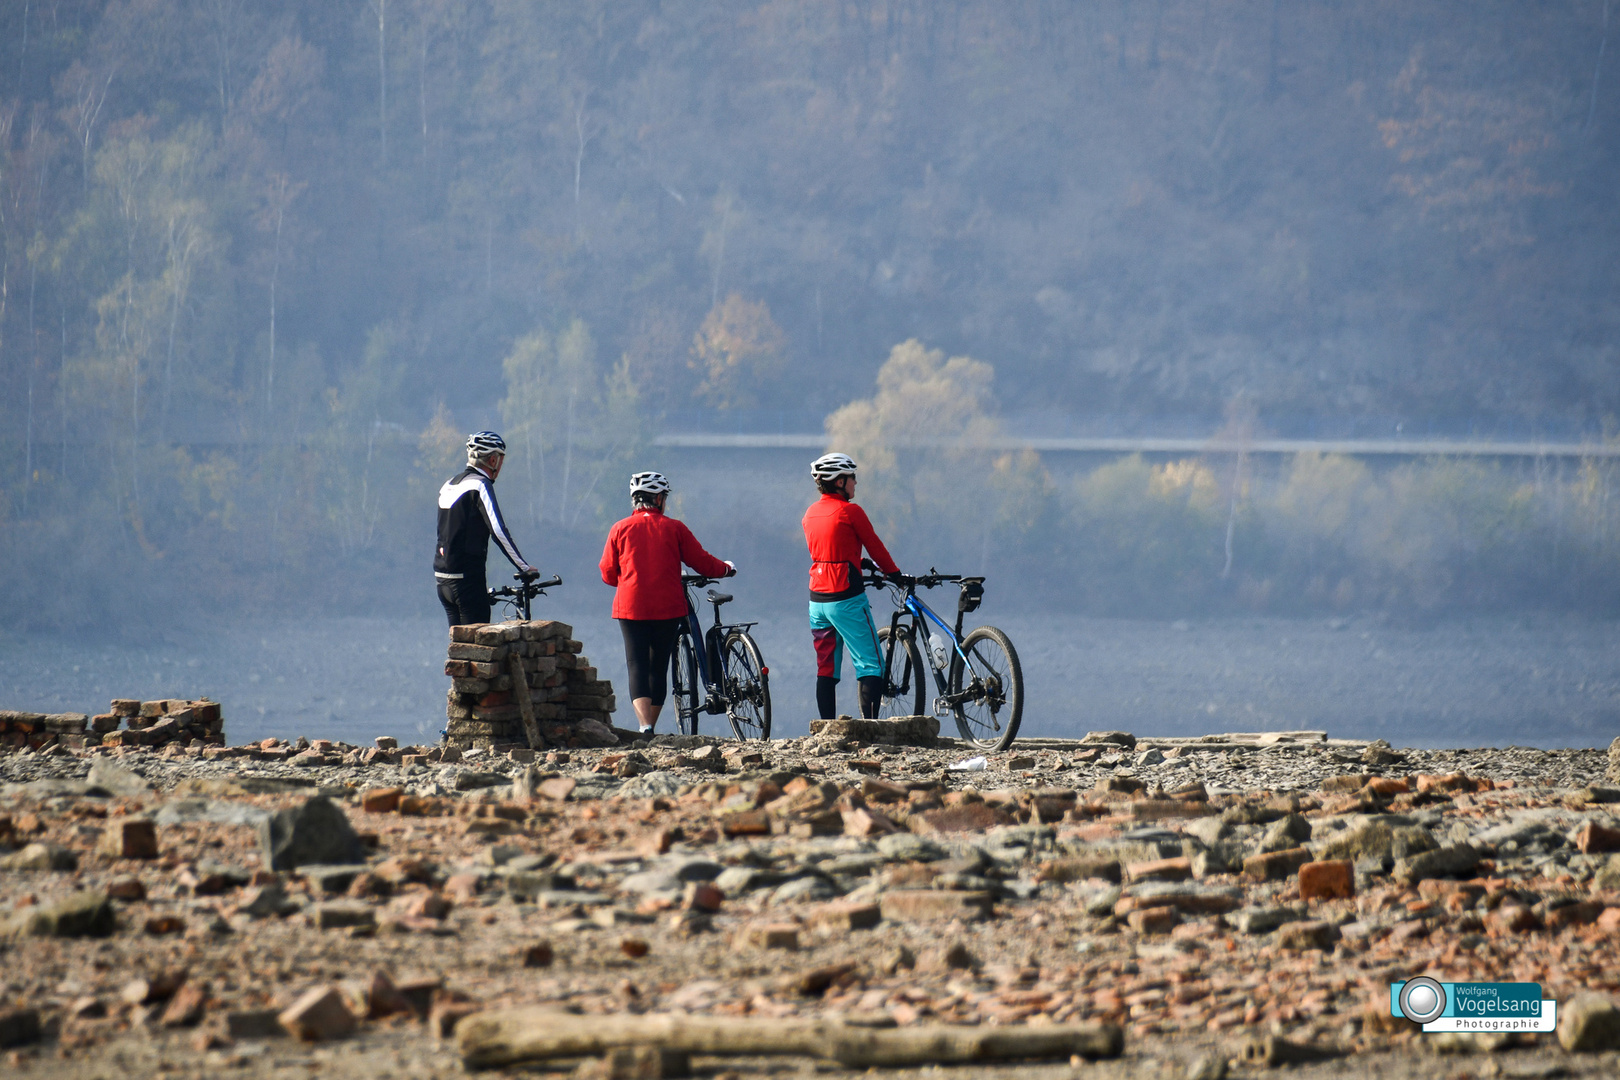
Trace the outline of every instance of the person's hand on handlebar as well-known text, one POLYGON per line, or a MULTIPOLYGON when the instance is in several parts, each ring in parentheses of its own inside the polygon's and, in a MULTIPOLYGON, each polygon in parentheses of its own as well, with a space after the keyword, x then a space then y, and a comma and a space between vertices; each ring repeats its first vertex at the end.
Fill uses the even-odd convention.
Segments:
POLYGON ((732 577, 737 575, 737 568, 734 562, 726 559, 725 564, 728 568, 728 572, 723 576, 728 577, 732 577))
POLYGON ((532 568, 520 571, 515 577, 526 583, 532 582, 540 577, 540 570, 532 568))

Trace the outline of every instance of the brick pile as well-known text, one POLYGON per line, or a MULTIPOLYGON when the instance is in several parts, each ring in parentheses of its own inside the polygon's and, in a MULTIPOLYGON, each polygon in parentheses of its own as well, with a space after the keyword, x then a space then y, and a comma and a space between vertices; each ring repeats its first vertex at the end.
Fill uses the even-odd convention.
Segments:
POLYGON ((24 711, 0 710, 0 750, 40 749, 58 743, 77 749, 86 746, 86 729, 89 719, 86 714, 72 713, 44 714, 24 711))
POLYGON ((521 665, 537 725, 544 742, 555 746, 603 745, 613 742, 610 714, 617 708, 611 681, 599 679, 568 624, 547 620, 452 626, 445 672, 453 681, 448 697, 446 742, 459 748, 496 750, 528 745, 520 703, 514 695, 512 668, 514 658, 521 665))
POLYGON ((75 751, 97 746, 142 746, 159 748, 170 745, 224 746, 224 724, 220 704, 210 700, 163 699, 145 702, 133 699, 113 699, 108 713, 92 716, 79 713, 44 714, 0 709, 0 749, 18 751, 25 749, 40 750, 54 745, 75 751))
POLYGON ((91 718, 90 725, 100 745, 162 747, 170 744, 212 746, 224 746, 224 723, 220 704, 206 698, 197 700, 165 699, 142 701, 131 699, 113 699, 108 713, 91 718))

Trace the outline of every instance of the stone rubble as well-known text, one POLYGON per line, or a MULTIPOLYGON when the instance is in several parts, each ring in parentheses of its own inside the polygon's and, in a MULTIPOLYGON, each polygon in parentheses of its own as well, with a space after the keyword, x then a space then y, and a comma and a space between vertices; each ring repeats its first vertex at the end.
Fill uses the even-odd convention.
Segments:
POLYGON ((865 1024, 1030 1024, 1103 1021, 1124 1025, 1126 1058, 1083 1065, 1097 1076, 1130 1075, 1147 1060, 1186 1076, 1288 1065, 1306 1075, 1435 1076, 1434 1052, 1507 1054, 1499 1074, 1529 1074, 1555 1060, 1571 1075, 1613 1075, 1620 1047, 1613 996, 1620 985, 1620 793, 1606 784, 1606 751, 1388 749, 1367 765, 1364 745, 1337 742, 1172 744, 1114 737, 991 754, 982 772, 947 768, 975 752, 963 746, 848 745, 847 733, 758 744, 680 735, 537 754, 316 742, 185 748, 174 755, 123 746, 0 755, 0 1042, 17 1075, 89 1075, 126 1059, 130 1074, 180 1068, 211 1074, 320 1052, 327 1076, 457 1073, 453 1034, 460 1019, 484 1007, 542 1004, 582 1011, 856 1019, 865 1024), (1412 975, 1539 982, 1565 1009, 1558 1036, 1434 1040, 1388 1015, 1388 983, 1412 975))

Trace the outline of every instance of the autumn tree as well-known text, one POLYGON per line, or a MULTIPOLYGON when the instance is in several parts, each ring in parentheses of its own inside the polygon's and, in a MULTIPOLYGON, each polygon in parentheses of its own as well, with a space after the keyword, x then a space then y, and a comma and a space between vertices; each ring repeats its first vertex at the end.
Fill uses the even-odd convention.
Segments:
POLYGON ((786 338, 764 301, 747 301, 739 293, 731 293, 711 310, 696 334, 691 349, 691 368, 702 377, 696 391, 699 399, 722 409, 744 407, 758 403, 762 389, 785 368, 786 360, 786 338))

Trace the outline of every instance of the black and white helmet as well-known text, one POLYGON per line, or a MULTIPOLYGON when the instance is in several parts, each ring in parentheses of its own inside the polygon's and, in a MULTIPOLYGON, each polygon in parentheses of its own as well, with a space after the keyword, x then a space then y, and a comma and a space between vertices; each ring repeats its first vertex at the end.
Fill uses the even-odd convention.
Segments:
POLYGON ((666 477, 659 473, 651 471, 644 471, 633 474, 630 481, 630 491, 632 495, 646 495, 655 496, 665 494, 670 491, 670 485, 666 477))
POLYGON ((484 430, 473 433, 469 436, 466 444, 469 460, 480 460, 493 454, 505 454, 507 449, 505 442, 500 435, 492 431, 484 430))
POLYGON ((855 475, 857 466, 854 460, 846 454, 833 452, 816 459, 811 465, 812 477, 818 481, 831 482, 841 477, 855 475))

